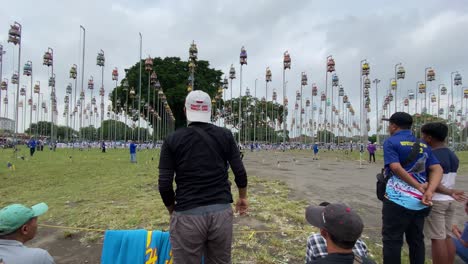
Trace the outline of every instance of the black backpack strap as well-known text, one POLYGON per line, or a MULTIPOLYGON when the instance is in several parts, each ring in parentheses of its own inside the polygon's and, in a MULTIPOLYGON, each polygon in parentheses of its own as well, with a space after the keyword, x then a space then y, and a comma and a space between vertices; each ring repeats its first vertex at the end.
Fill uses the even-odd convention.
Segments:
POLYGON ((189 126, 189 128, 193 129, 202 139, 206 144, 208 147, 216 157, 216 158, 220 159, 224 162, 225 162, 222 154, 217 151, 213 146, 219 145, 217 142, 202 129, 198 127, 194 126, 189 126))
POLYGON ((408 165, 415 161, 417 158, 419 154, 421 149, 420 140, 421 139, 416 139, 416 142, 413 144, 412 149, 406 160, 402 163, 401 164, 403 168, 408 165))

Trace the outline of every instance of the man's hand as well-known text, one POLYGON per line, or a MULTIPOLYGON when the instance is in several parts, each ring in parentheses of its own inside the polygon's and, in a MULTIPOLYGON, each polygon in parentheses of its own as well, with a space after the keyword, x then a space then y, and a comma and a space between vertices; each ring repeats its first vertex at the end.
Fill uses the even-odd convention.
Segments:
POLYGON ((453 233, 456 237, 456 238, 460 240, 461 238, 461 232, 458 227, 457 225, 453 225, 452 227, 452 231, 453 233))
POLYGON ((166 207, 170 215, 172 215, 172 214, 174 210, 174 205, 170 205, 172 206, 168 206, 166 207))
POLYGON ((455 199, 456 201, 460 202, 464 202, 468 199, 464 192, 465 191, 453 189, 451 195, 451 197, 455 199))
POLYGON ((416 189, 422 193, 424 194, 426 192, 428 185, 427 181, 426 183, 422 184, 418 184, 418 186, 416 186, 416 189))
POLYGON ((432 206, 433 204, 432 202, 433 192, 429 191, 431 190, 426 190, 423 195, 421 202, 425 205, 428 206, 432 206))
POLYGON ((237 201, 236 205, 235 212, 241 214, 239 215, 243 216, 247 214, 248 206, 248 202, 246 198, 239 198, 237 201))

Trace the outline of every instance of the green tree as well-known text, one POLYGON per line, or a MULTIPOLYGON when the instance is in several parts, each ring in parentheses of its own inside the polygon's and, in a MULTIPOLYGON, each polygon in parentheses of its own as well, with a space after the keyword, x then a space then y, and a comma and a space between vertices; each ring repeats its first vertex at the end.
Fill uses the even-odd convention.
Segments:
POLYGON ((122 141, 125 139, 125 134, 127 138, 127 139, 131 139, 130 135, 132 134, 132 128, 131 128, 123 122, 115 120, 104 120, 101 124, 101 125, 97 130, 97 134, 99 139, 101 139, 101 135, 104 140, 117 140, 122 141), (125 133, 125 129, 126 130, 126 134, 125 133))
MULTIPOLYGON (((35 135, 47 137, 50 137, 51 133, 51 129, 52 123, 50 122, 44 121, 40 121, 37 123, 32 123, 30 128, 26 129, 25 133, 35 135)), ((56 135, 58 128, 58 126, 54 124, 53 126, 54 134, 55 135, 56 135)))
MULTIPOLYGON (((282 123, 283 106, 277 103, 271 102, 265 102, 251 96, 243 96, 241 104, 242 108, 241 112, 242 120, 240 128, 242 141, 254 141, 254 134, 257 141, 283 142, 282 141, 282 123), (277 132, 272 128, 276 126, 277 128, 277 132), (268 106, 268 110, 264 109, 268 106), (266 126, 267 122, 270 124, 266 126)), ((233 98, 232 100, 228 100, 220 107, 225 109, 226 122, 237 130, 239 130, 239 98, 233 98)), ((236 131, 236 140, 238 139, 238 135, 236 131)))
MULTIPOLYGON (((186 125, 186 118, 184 112, 184 104, 187 93, 187 87, 189 74, 187 61, 183 61, 177 57, 167 57, 163 59, 158 57, 153 59, 153 71, 156 72, 162 88, 176 120, 175 127, 181 127, 186 125)), ((196 61, 195 84, 195 89, 206 91, 213 99, 216 94, 221 82, 222 71, 211 68, 208 61, 196 61)), ((156 110, 158 105, 153 101, 158 95, 154 88, 150 88, 150 95, 148 99, 148 85, 149 77, 151 73, 143 70, 141 82, 141 98, 156 110)), ((129 91, 133 86, 138 96, 139 71, 140 66, 138 62, 128 69, 126 75, 129 85, 129 91)), ((112 105, 116 107, 115 96, 116 95, 121 107, 125 104, 127 96, 123 90, 123 83, 123 79, 112 93, 112 105)), ((138 97, 133 100, 128 96, 128 104, 129 110, 134 106, 138 109, 138 97)), ((146 110, 142 102, 140 112, 146 116, 146 110)), ((150 117, 150 122, 153 123, 154 119, 150 117)), ((144 64, 144 59, 141 63, 144 64)))

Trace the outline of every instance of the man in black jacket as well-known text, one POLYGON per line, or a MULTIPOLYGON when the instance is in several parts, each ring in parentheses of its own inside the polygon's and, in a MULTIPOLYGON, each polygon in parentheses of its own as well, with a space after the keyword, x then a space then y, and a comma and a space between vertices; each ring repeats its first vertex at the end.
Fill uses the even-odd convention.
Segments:
POLYGON ((159 190, 163 201, 171 215, 170 236, 174 263, 200 263, 203 255, 205 263, 231 263, 231 250, 233 221, 231 184, 228 178, 228 162, 232 169, 239 192, 239 198, 236 204, 236 211, 242 215, 246 214, 248 205, 247 198, 247 175, 241 159, 237 145, 230 130, 211 125, 211 99, 205 92, 198 90, 190 92, 185 101, 185 110, 188 122, 188 127, 179 129, 167 137, 162 146, 159 167, 159 190), (177 187, 175 193, 173 189, 174 176, 177 187))

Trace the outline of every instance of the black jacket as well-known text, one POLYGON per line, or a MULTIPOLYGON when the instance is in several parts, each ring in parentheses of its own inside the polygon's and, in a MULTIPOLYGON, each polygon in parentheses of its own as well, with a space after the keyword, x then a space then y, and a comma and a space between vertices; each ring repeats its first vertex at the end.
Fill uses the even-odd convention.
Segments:
POLYGON ((229 130, 205 123, 192 123, 186 128, 179 129, 167 137, 162 146, 159 165, 159 190, 163 201, 166 206, 170 206, 175 204, 175 211, 182 211, 206 205, 232 203, 231 187, 228 177, 228 162, 234 172, 236 187, 243 188, 247 186, 247 177, 245 169, 241 160, 239 151, 231 132, 229 130), (216 153, 212 151, 205 141, 194 130, 191 126, 196 126, 204 130, 211 138, 216 143, 213 147, 216 153), (177 187, 174 193, 173 187, 174 175, 177 187))

